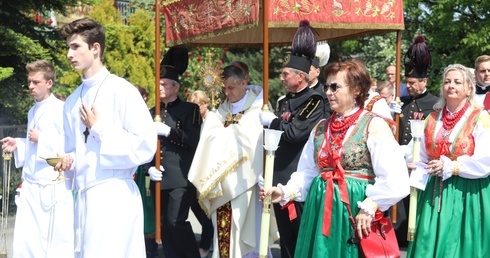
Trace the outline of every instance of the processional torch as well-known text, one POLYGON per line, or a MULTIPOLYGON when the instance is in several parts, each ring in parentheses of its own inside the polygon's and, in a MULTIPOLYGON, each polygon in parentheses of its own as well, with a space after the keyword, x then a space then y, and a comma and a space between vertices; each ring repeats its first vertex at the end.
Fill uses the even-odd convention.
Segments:
MULTIPOLYGON (((274 166, 275 152, 277 150, 281 135, 284 131, 280 131, 271 129, 264 129, 264 143, 265 141, 264 148, 266 151, 265 163, 264 180, 264 189, 268 189, 272 187, 273 169, 274 166)), ((263 201, 261 224, 260 238, 259 257, 264 258, 268 257, 269 237, 270 222, 271 210, 271 195, 266 195, 263 201)))
POLYGON ((9 209, 10 178, 11 172, 11 164, 12 152, 3 152, 3 159, 2 182, 2 194, 1 199, 2 203, 1 220, 1 224, 0 247, 0 258, 7 258, 7 225, 9 209))
MULTIPOLYGON (((411 132, 413 141, 412 160, 413 163, 420 161, 420 150, 421 142, 424 131, 424 120, 421 120, 419 114, 414 114, 415 118, 420 118, 418 119, 414 119, 410 120, 411 132)), ((416 223, 417 203, 418 193, 418 189, 412 186, 410 188, 409 211, 408 224, 407 241, 413 241, 416 229, 415 227, 416 223)))

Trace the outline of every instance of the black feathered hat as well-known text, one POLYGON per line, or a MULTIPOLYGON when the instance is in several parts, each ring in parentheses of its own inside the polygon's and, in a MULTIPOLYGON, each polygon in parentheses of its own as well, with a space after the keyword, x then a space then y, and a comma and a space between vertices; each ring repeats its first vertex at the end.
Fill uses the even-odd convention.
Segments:
POLYGON ((425 44, 425 39, 423 35, 415 36, 414 42, 409 48, 405 56, 405 77, 420 78, 428 78, 428 70, 431 65, 431 55, 428 47, 426 43, 425 44))
POLYGON ((293 38, 292 45, 291 54, 287 56, 285 60, 284 67, 294 68, 302 71, 308 73, 312 64, 313 59, 315 58, 316 48, 316 43, 314 35, 311 27, 309 21, 303 19, 300 23, 299 27, 293 38))
POLYGON ((177 47, 171 47, 166 53, 160 65, 160 78, 166 78, 175 81, 179 83, 179 76, 183 74, 186 70, 188 66, 188 51, 186 47, 181 46, 177 47))

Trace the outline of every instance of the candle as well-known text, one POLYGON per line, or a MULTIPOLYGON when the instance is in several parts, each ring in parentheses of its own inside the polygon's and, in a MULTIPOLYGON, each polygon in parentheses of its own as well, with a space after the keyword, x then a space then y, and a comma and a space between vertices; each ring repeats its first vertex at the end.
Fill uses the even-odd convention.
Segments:
MULTIPOLYGON (((275 152, 279 146, 278 145, 283 131, 268 129, 264 129, 264 148, 266 151, 265 163, 264 180, 264 189, 269 189, 272 187, 273 173, 274 162, 275 156, 275 152)), ((271 196, 269 195, 264 197, 263 204, 260 233, 259 258, 268 258, 269 242, 270 216, 271 214, 271 196)))
MULTIPOLYGON (((271 195, 266 195, 263 201, 263 205, 261 223, 260 237, 259 256, 260 258, 264 258, 268 257, 269 241, 270 218, 271 208, 271 195)), ((266 155, 265 168, 264 185, 264 189, 268 189, 272 187, 273 167, 275 155, 266 155)))

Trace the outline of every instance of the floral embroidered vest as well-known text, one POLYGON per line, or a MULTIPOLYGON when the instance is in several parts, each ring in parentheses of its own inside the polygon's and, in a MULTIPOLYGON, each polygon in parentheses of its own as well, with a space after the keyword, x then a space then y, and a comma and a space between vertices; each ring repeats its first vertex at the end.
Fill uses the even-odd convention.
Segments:
MULTIPOLYGON (((375 115, 369 112, 361 117, 349 135, 347 135, 347 139, 344 143, 342 149, 342 158, 341 165, 348 174, 345 176, 350 176, 364 178, 375 178, 371 162, 371 157, 367 147, 367 131, 370 121, 375 115)), ((328 126, 330 119, 319 121, 316 127, 316 132, 314 138, 314 160, 316 165, 318 166, 318 157, 317 153, 321 150, 322 143, 328 129, 328 126)))
POLYGON ((436 137, 437 135, 436 128, 436 124, 441 118, 441 110, 434 111, 429 115, 424 132, 426 140, 425 146, 428 156, 432 159, 438 159, 442 154, 453 160, 462 155, 473 155, 475 146, 472 133, 476 125, 477 120, 481 110, 479 109, 474 109, 465 122, 465 123, 457 133, 457 135, 452 143, 436 137))

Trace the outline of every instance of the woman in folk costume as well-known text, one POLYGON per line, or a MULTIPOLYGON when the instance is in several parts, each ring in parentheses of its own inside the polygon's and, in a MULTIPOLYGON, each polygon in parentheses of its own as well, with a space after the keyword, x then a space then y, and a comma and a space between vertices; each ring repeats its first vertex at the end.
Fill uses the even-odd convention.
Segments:
MULTIPOLYGON (((490 153, 487 148, 490 144, 490 115, 474 103, 475 87, 470 74, 466 67, 456 64, 447 66, 443 74, 443 85, 440 92, 441 97, 435 106, 436 110, 426 118, 420 156, 421 162, 426 163, 426 168, 430 175, 425 191, 419 191, 418 198, 415 239, 409 244, 408 257, 487 257, 490 253, 490 247, 487 242, 490 237, 490 184, 490 153)), ((416 168, 409 162, 409 168, 416 168)))
POLYGON ((334 112, 330 119, 320 121, 312 132, 303 150, 297 170, 286 185, 279 185, 261 193, 261 198, 266 194, 272 194, 272 201, 284 204, 290 200, 305 201, 305 206, 295 253, 295 257, 357 257, 361 256, 357 245, 347 242, 354 234, 367 235, 370 231, 370 224, 377 209, 386 210, 409 193, 408 177, 403 150, 398 144, 384 119, 363 109, 364 102, 367 98, 370 85, 370 76, 365 67, 357 61, 350 60, 342 63, 332 63, 324 69, 326 80, 325 89, 331 107, 334 112), (356 224, 354 233, 350 222, 346 203, 350 203, 356 224))

